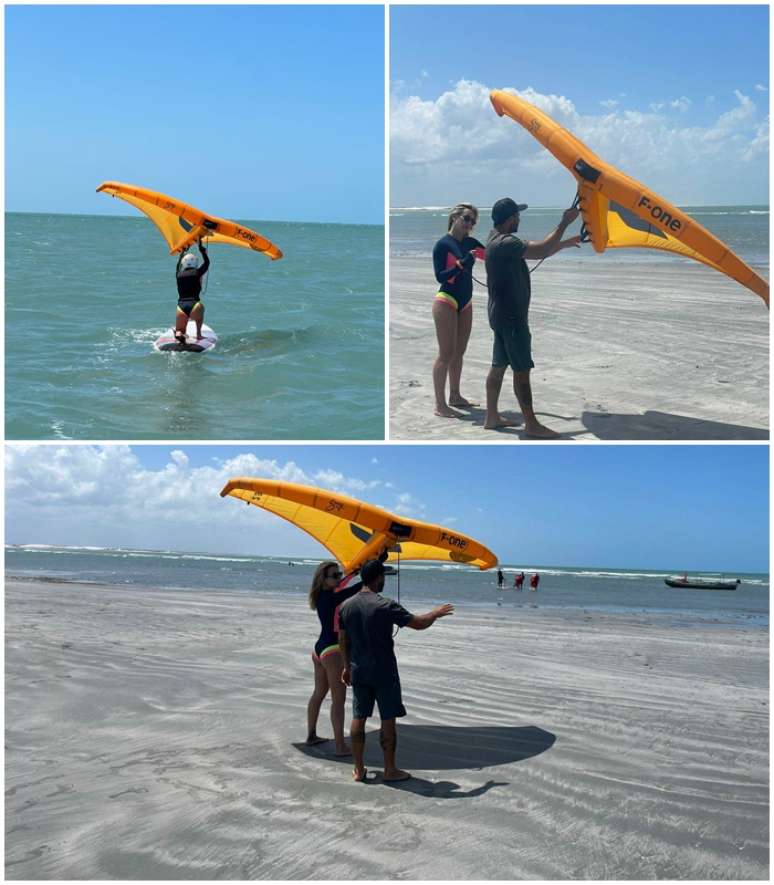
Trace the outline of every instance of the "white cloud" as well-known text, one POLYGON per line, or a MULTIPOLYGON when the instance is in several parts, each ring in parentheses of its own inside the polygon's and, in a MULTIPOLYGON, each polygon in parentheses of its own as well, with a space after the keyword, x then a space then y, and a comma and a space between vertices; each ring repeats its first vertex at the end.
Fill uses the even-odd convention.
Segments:
POLYGON ((677 99, 675 99, 669 102, 669 106, 674 109, 685 112, 691 107, 692 103, 690 99, 684 96, 677 99))
POLYGON ((374 491, 382 484, 377 480, 365 480, 330 469, 320 469, 311 474, 295 463, 243 453, 195 467, 183 449, 172 450, 165 464, 147 469, 128 446, 34 445, 6 445, 6 522, 8 542, 199 550, 220 552, 317 554, 319 546, 293 526, 258 508, 245 506, 233 498, 221 499, 218 494, 228 479, 240 476, 256 476, 325 487, 368 500, 394 511, 423 517, 425 505, 413 496, 384 490, 385 502, 375 500, 374 491))
POLYGON ((397 502, 394 509, 398 513, 410 518, 421 519, 425 518, 426 509, 425 505, 414 497, 411 493, 399 493, 397 496, 397 502))
MULTIPOLYGON (((479 82, 461 80, 434 100, 395 94, 391 98, 391 188, 393 205, 449 205, 464 199, 486 207, 500 195, 505 181, 509 190, 518 189, 518 198, 536 205, 553 205, 571 196, 575 185, 567 171, 518 124, 495 116, 489 100, 489 87, 479 82)), ((761 131, 764 121, 754 102, 738 90, 733 93, 735 103, 729 108, 728 98, 723 98, 724 109, 711 124, 692 124, 687 121, 694 102, 686 96, 654 103, 647 110, 623 109, 606 99, 606 110, 599 114, 580 113, 569 96, 539 93, 531 87, 521 90, 507 89, 538 106, 609 162, 644 181, 676 202, 765 201, 768 192, 767 143, 761 131), (742 175, 729 176, 729 169, 747 166, 742 175), (679 117, 663 113, 667 110, 679 112, 679 117)))
POLYGON ((618 106, 619 101, 615 99, 607 99, 599 102, 601 106, 609 110, 611 110, 618 106))
POLYGON ((761 92, 767 92, 768 88, 764 85, 760 84, 756 84, 755 86, 755 90, 761 92))

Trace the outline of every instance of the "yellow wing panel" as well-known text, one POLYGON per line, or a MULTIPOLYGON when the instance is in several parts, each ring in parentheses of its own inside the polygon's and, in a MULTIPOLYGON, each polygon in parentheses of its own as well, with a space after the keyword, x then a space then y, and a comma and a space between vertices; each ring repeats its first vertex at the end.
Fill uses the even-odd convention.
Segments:
POLYGON ((634 247, 659 249, 692 258, 725 274, 748 288, 769 304, 769 284, 713 234, 688 215, 642 184, 604 161, 578 139, 533 105, 517 96, 496 89, 489 95, 494 108, 500 116, 507 115, 524 127, 571 172, 578 182, 582 217, 595 251, 601 252, 608 247, 634 247), (633 223, 633 217, 645 224, 644 228, 633 223), (609 208, 615 203, 621 212, 609 208))
MULTIPOLYGON (((210 242, 227 244, 250 249, 266 254, 274 261, 284 256, 279 248, 260 234, 235 222, 205 214, 190 205, 152 190, 118 182, 105 182, 97 188, 97 192, 103 192, 124 200, 148 216, 157 227, 168 244, 171 255, 179 252, 191 244, 191 236, 197 228, 202 228, 202 236, 210 242)), ((194 234, 194 239, 200 238, 194 234)))
POLYGON ((478 542, 462 534, 442 527, 407 519, 358 500, 322 489, 293 483, 243 477, 230 480, 219 494, 234 497, 273 513, 297 526, 320 542, 349 572, 356 570, 366 561, 377 556, 385 549, 389 550, 388 561, 407 560, 428 560, 467 564, 483 570, 498 564, 494 554, 478 542))

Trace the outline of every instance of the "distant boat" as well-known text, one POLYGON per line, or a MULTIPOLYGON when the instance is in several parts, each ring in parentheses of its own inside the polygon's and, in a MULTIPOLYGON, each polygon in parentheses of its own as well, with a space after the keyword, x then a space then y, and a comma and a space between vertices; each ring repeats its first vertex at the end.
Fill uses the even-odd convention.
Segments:
POLYGON ((677 588, 686 588, 712 590, 736 590, 741 581, 737 578, 733 580, 690 578, 686 576, 680 577, 665 578, 665 584, 670 587, 677 588))

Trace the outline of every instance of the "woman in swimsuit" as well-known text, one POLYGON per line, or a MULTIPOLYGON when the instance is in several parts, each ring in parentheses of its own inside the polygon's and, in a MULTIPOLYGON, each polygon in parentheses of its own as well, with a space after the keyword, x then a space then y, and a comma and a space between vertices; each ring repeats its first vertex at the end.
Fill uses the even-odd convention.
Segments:
POLYGON ((340 756, 351 755, 351 750, 344 740, 344 725, 346 686, 340 678, 344 666, 338 642, 338 633, 336 621, 336 611, 339 606, 362 588, 362 581, 345 588, 339 588, 343 575, 338 563, 324 560, 316 569, 309 595, 310 608, 316 610, 321 624, 321 632, 312 653, 314 668, 314 691, 308 703, 308 727, 307 746, 327 740, 316 735, 316 727, 321 705, 329 690, 331 694, 331 720, 336 748, 335 755, 340 756))
POLYGON ((209 267, 210 261, 206 249, 200 240, 198 246, 203 259, 202 265, 199 266, 196 258, 191 252, 185 251, 179 259, 176 270, 176 277, 178 293, 178 303, 176 313, 175 336, 179 344, 185 344, 187 324, 190 318, 195 321, 198 341, 202 338, 201 329, 204 317, 204 306, 200 299, 202 285, 201 282, 209 267))
POLYGON ((435 414, 441 417, 462 417, 454 408, 469 408, 474 405, 461 395, 460 386, 463 358, 472 329, 472 301, 473 287, 472 270, 476 257, 483 257, 484 245, 470 235, 478 220, 478 209, 470 204, 459 204, 451 210, 448 222, 448 233, 437 242, 433 250, 434 275, 441 287, 435 297, 432 310, 440 352, 433 366, 433 381, 435 393, 435 414), (448 405, 446 399, 446 384, 448 376, 450 389, 448 405))

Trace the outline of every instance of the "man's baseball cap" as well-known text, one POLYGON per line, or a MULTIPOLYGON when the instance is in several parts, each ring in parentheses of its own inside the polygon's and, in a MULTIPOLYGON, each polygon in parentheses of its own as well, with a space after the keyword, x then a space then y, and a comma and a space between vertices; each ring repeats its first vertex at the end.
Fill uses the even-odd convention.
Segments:
POLYGON ((366 562, 362 567, 360 571, 360 579, 367 585, 378 576, 387 574, 384 566, 381 561, 374 559, 366 562))
POLYGON ((494 225, 498 225, 515 214, 522 212, 528 208, 528 204, 519 204, 510 198, 502 198, 495 202, 492 208, 492 220, 494 225))

